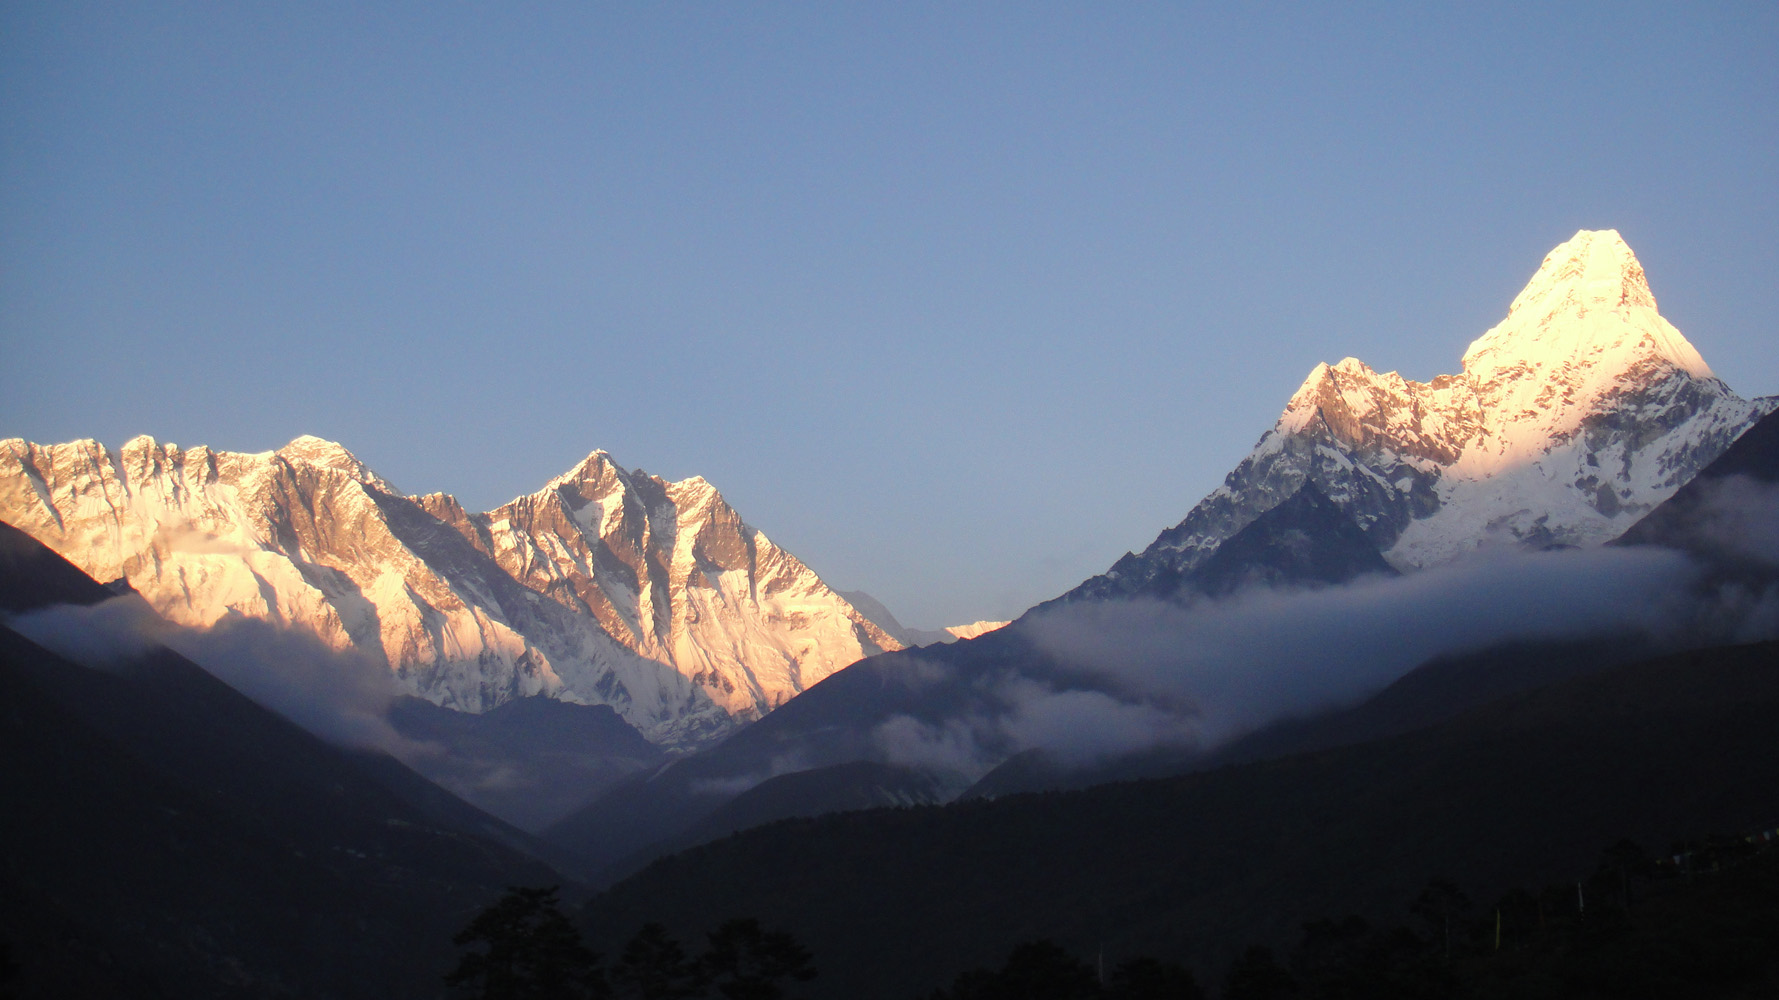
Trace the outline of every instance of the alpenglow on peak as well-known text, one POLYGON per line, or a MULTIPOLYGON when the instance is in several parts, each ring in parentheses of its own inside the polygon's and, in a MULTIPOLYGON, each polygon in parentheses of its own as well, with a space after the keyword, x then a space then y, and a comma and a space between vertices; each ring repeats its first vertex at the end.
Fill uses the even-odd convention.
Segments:
POLYGON ((1615 367, 1633 355, 1659 358, 1701 379, 1714 375, 1699 353, 1678 330, 1661 317, 1641 263, 1616 230, 1581 231, 1547 255, 1536 274, 1512 302, 1505 320, 1471 344, 1462 357, 1463 372, 1482 383, 1525 367, 1538 369, 1615 367))
POLYGON ((274 454, 289 461, 298 461, 319 467, 332 469, 344 472, 361 482, 386 492, 399 494, 399 490, 378 475, 342 444, 306 433, 295 438, 274 454))
POLYGON ((485 514, 470 513, 448 494, 403 495, 338 443, 303 435, 274 452, 244 454, 163 444, 143 435, 115 452, 92 440, 44 446, 17 439, 0 440, 0 520, 26 531, 101 581, 122 577, 167 619, 202 628, 236 616, 263 619, 385 662, 404 689, 446 706, 475 712, 539 693, 574 702, 605 704, 655 742, 686 748, 715 738, 775 708, 851 662, 901 645, 835 593, 807 566, 752 527, 701 477, 674 483, 620 467, 599 450, 539 490, 485 514))
POLYGON ((1103 575, 1087 581, 1064 599, 1152 593, 1200 566, 1227 539, 1310 482, 1339 505, 1395 567, 1406 570, 1444 563, 1483 546, 1514 544, 1536 548, 1604 543, 1669 496, 1762 416, 1779 405, 1779 397, 1744 401, 1715 376, 1692 344, 1659 314, 1642 266, 1616 230, 1581 231, 1551 251, 1497 325, 1468 345, 1460 372, 1418 383, 1351 358, 1315 366, 1274 426, 1219 487, 1140 555, 1128 554, 1103 575))

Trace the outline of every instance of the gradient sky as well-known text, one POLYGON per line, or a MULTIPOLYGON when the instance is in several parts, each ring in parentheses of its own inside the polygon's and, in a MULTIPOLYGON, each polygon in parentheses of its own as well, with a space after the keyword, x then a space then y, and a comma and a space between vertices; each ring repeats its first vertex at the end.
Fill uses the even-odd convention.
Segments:
POLYGON ((133 435, 257 452, 307 432, 341 441, 405 491, 451 491, 474 510, 532 491, 595 448, 670 479, 704 475, 754 524, 841 589, 867 589, 916 626, 1011 616, 1074 585, 1177 521, 1246 454, 1314 364, 1351 355, 1418 380, 1454 370, 1466 344, 1496 322, 1547 251, 1581 228, 1618 228, 1642 260, 1663 312, 1743 396, 1779 393, 1779 4, 1326 5, 984 4, 112 4, 0 2, 0 436, 121 443, 133 435))

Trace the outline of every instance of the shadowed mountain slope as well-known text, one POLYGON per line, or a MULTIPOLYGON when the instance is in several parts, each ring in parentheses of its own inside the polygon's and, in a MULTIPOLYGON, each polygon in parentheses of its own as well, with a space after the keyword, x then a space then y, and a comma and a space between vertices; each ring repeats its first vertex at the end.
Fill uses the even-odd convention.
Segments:
POLYGON ((1342 507, 1393 564, 1403 570, 1445 564, 1483 545, 1596 545, 1615 537, 1686 482, 1779 400, 1738 398, 1713 372, 1685 337, 1661 316, 1642 266, 1616 231, 1582 231, 1549 253, 1498 324, 1468 345, 1459 372, 1419 384, 1351 358, 1314 367, 1274 425, 1220 485, 1141 553, 1130 553, 1059 600, 1098 599, 1144 593, 1155 581, 1192 572, 1237 531, 1311 482, 1342 507))
MULTIPOLYGON (((0 629, 0 797, 0 839, 7 845, 0 868, 0 936, 12 943, 20 996, 216 997, 421 997, 437 995, 437 978, 452 962, 451 933, 508 885, 559 881, 551 868, 514 848, 527 842, 522 834, 456 800, 387 757, 339 750, 260 706, 165 647, 149 647, 98 670, 58 657, 8 629, 0 629)), ((13 613, 49 601, 93 602, 111 594, 90 580, 84 586, 39 554, 20 556, 9 534, 7 564, 6 595, 41 591, 36 599, 7 601, 13 613)))
POLYGON ((1726 568, 1750 569, 1754 565, 1779 566, 1779 537, 1775 513, 1779 511, 1779 411, 1765 417, 1737 439, 1715 462, 1625 532, 1614 545, 1657 545, 1681 549, 1726 568))
POLYGON ((1164 573, 1147 592, 1154 596, 1175 596, 1183 591, 1223 597, 1249 587, 1297 587, 1341 584, 1369 574, 1397 576, 1397 570, 1384 560, 1376 546, 1347 514, 1308 480, 1290 498, 1263 513, 1220 545, 1208 559, 1183 575, 1164 573))
POLYGON ((1602 847, 1626 836, 1659 850, 1673 838, 1760 827, 1774 820, 1779 758, 1766 751, 1779 716, 1779 644, 1697 651, 1606 671, 1509 698, 1438 726, 1376 742, 1164 780, 930 808, 855 813, 777 823, 662 860, 592 901, 585 918, 602 940, 649 919, 688 935, 729 913, 745 911, 797 935, 823 960, 815 994, 824 997, 908 997, 941 984, 966 967, 995 965, 1015 941, 1047 936, 1084 955, 1102 949, 1109 964, 1136 953, 1183 959, 1209 978, 1246 942, 1290 944, 1304 919, 1351 911, 1393 920, 1430 876, 1449 877, 1479 900, 1519 882, 1558 879, 1591 867, 1602 847))
POLYGON ((5 522, 0 522, 0 612, 20 613, 60 604, 87 606, 100 603, 116 594, 37 541, 28 534, 5 522))
POLYGON ((528 831, 545 828, 636 772, 657 767, 667 756, 606 705, 581 705, 539 696, 511 700, 479 715, 454 711, 414 697, 399 698, 390 706, 389 721, 399 734, 421 745, 405 756, 411 767, 470 802, 528 831))
MULTIPOLYGON (((990 709, 995 694, 969 679, 1054 669, 1056 665, 1030 645, 1014 626, 969 641, 879 655, 852 665, 713 748, 673 760, 657 770, 635 776, 543 832, 542 837, 563 850, 575 852, 591 870, 621 875, 670 845, 680 845, 691 830, 731 800, 779 775, 861 761, 885 762, 878 726, 898 716, 939 725, 954 713, 990 709)), ((761 820, 826 811, 836 799, 828 782, 813 782, 801 788, 822 790, 813 798, 773 797, 778 816, 749 811, 761 820)))
MULTIPOLYGON (((1107 687, 1107 679, 1044 652, 1018 623, 968 641, 874 656, 834 675, 768 717, 716 747, 671 762, 659 771, 633 778, 546 831, 544 836, 565 850, 580 852, 593 868, 617 864, 619 873, 659 854, 730 832, 736 819, 714 818, 727 803, 765 781, 779 782, 770 794, 736 805, 731 815, 760 822, 899 801, 928 802, 949 800, 968 785, 917 761, 895 759, 899 733, 911 727, 945 728, 956 720, 1005 712, 1008 693, 1029 683, 1060 691, 1097 692, 1107 687), (794 772, 823 770, 822 777, 793 782, 794 772), (841 789, 845 775, 867 781, 860 789, 841 789)), ((1395 575, 1352 520, 1308 483, 1296 495, 1248 525, 1226 543, 1230 555, 1210 560, 1185 577, 1165 581, 1167 594, 1184 600, 1226 594, 1249 587, 1309 587, 1342 583, 1364 575, 1395 575)), ((1011 743, 984 748, 999 759, 1015 754, 1019 748, 1011 743)))

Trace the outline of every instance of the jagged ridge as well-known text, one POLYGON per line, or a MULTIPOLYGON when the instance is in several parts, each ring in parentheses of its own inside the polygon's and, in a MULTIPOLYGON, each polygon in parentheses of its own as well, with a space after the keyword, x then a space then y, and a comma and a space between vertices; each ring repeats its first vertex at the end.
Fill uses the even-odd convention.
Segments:
POLYGON ((539 694, 612 707, 653 740, 678 746, 703 742, 763 713, 859 657, 900 646, 826 587, 806 566, 747 525, 700 477, 676 483, 619 468, 601 451, 539 491, 486 514, 469 514, 448 494, 407 498, 338 444, 304 436, 275 452, 242 454, 164 444, 139 436, 114 453, 92 440, 44 447, 15 439, 0 442, 0 518, 17 525, 98 579, 125 578, 168 619, 203 627, 229 615, 246 615, 311 632, 339 650, 352 649, 380 658, 416 694, 448 707, 477 712, 517 697, 539 694))
POLYGON ((1240 529, 1311 481, 1351 517, 1394 566, 1405 570, 1443 563, 1495 542, 1531 546, 1600 544, 1616 536, 1696 474, 1779 399, 1743 400, 1717 379, 1691 344, 1659 314, 1643 270, 1617 231, 1582 232, 1553 250, 1498 324, 1466 349, 1461 372, 1422 383, 1375 371, 1355 358, 1316 366, 1254 451, 1177 525, 1164 531, 1141 555, 1127 553, 1107 573, 1086 581, 1061 600, 1096 599, 1151 592, 1159 581, 1184 578, 1240 529))

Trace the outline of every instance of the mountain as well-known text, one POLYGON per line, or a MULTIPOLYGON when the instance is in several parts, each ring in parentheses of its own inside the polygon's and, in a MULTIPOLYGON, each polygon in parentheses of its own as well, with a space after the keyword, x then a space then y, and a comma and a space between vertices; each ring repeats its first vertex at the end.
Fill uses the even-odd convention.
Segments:
POLYGON ((796 558, 744 523, 713 486, 699 476, 676 483, 619 468, 603 451, 596 453, 537 492, 483 515, 467 516, 450 496, 418 497, 419 504, 456 530, 518 582, 572 610, 594 616, 605 631, 642 656, 675 666, 733 719, 749 720, 765 714, 816 681, 862 657, 901 646, 830 589, 796 558))
POLYGON ((660 766, 667 753, 649 742, 605 705, 582 705, 539 696, 511 700, 480 714, 453 711, 411 696, 396 699, 387 713, 391 727, 413 745, 402 756, 410 767, 466 801, 529 832, 543 829, 633 774, 660 766))
POLYGON ((1625 837, 1659 853, 1674 840, 1771 827, 1779 758, 1765 751, 1779 716, 1779 645, 1768 642, 1648 660, 1501 699, 1439 725, 1372 742, 1174 778, 925 808, 882 809, 779 822, 667 858, 593 899, 584 916, 597 941, 613 941, 643 921, 658 920, 683 939, 737 911, 791 932, 814 952, 822 972, 809 990, 811 997, 897 998, 923 995, 968 968, 997 966, 1016 942, 1048 937, 1079 956, 1103 955, 1108 968, 1136 954, 1184 961, 1212 983, 1248 943, 1281 949, 1298 939, 1304 921, 1354 912, 1386 926, 1409 919, 1408 905, 1431 878, 1450 879, 1482 910, 1515 885, 1572 882, 1594 869, 1603 850, 1625 837))
POLYGON ((440 705, 474 713, 531 694, 611 707, 652 741, 672 746, 697 745, 761 715, 861 656, 901 646, 832 591, 807 567, 750 526, 701 477, 674 483, 619 467, 599 451, 542 489, 486 514, 468 514, 450 495, 405 496, 338 444, 304 436, 275 452, 243 454, 165 444, 140 436, 114 452, 91 440, 43 447, 16 439, 0 441, 0 518, 25 530, 97 579, 125 579, 167 619, 196 627, 241 615, 308 632, 338 650, 356 650, 386 663, 410 692, 440 705))
POLYGON ((979 621, 963 625, 949 626, 936 630, 916 629, 903 625, 888 608, 870 594, 860 591, 839 591, 840 596, 904 646, 909 648, 973 638, 1009 624, 1005 621, 979 621))
POLYGON ((942 642, 949 641, 974 639, 1008 625, 1010 621, 980 620, 976 622, 954 626, 946 626, 942 631, 951 637, 950 639, 941 639, 942 642))
POLYGON ((1779 509, 1779 411, 1763 417, 1690 482, 1632 526, 1613 544, 1624 545, 1657 545, 1685 550, 1720 565, 1764 565, 1770 571, 1779 565, 1779 536, 1775 529, 1773 512, 1779 509))
MULTIPOLYGON (((1779 411, 1761 418, 1684 486, 1608 544, 1612 546, 1657 546, 1688 553, 1701 573, 1694 584, 1698 606, 1708 610, 1707 620, 1695 621, 1681 641, 1708 643, 1779 636, 1779 485, 1779 411), (1765 612, 1747 605, 1763 599, 1769 606, 1765 612), (1733 626, 1726 629, 1721 618, 1734 615, 1733 626)), ((1356 708, 1312 719, 1287 720, 1232 742, 1198 766, 1250 761, 1373 740, 1430 726, 1500 698, 1655 656, 1663 645, 1646 636, 1620 635, 1554 642, 1515 642, 1466 654, 1443 656, 1414 669, 1356 708)))
MULTIPOLYGON (((1190 770, 1216 762, 1198 736, 1211 718, 1217 744, 1288 715, 1290 725, 1267 731, 1274 748, 1338 745, 1437 721, 1489 698, 1703 638, 1654 640, 1638 607, 1668 584, 1649 567, 1587 571, 1587 559, 1501 565, 1500 554, 1596 545, 1622 531, 1707 465, 1774 403, 1736 398, 1657 312, 1641 269, 1616 233, 1582 233, 1553 251, 1502 322, 1465 352, 1464 373, 1421 385, 1350 362, 1318 367, 1256 450, 1224 484, 1145 552, 982 639, 869 658, 809 690, 789 707, 715 748, 636 777, 545 832, 554 843, 621 870, 687 840, 691 829, 752 787, 786 775, 859 761, 924 769, 941 795, 996 794, 1190 770), (1560 594, 1492 621, 1501 593, 1533 593, 1552 572, 1586 572, 1589 588, 1615 576, 1649 581, 1616 612, 1562 614, 1589 604, 1560 594), (1301 726, 1386 688, 1420 666, 1426 670, 1367 716, 1301 726), (1241 715, 1240 699, 1271 700, 1273 716, 1241 715), (1220 700, 1233 721, 1217 721, 1205 700, 1220 700), (1454 617, 1453 629, 1425 620, 1429 613, 1454 617), (1302 597, 1327 588, 1327 601, 1302 597)), ((778 795, 783 818, 816 812, 832 795, 795 803, 778 795)), ((1758 607, 1735 612, 1761 638, 1758 607)), ((1716 595, 1700 595, 1700 606, 1721 609, 1716 595)))
MULTIPOLYGON (((1369 700, 1348 710, 1278 721, 1208 753, 1197 747, 1158 747, 1084 768, 1070 768, 1035 748, 1008 758, 964 793, 964 797, 995 797, 1022 792, 1083 788, 1114 781, 1179 774, 1224 765, 1375 740, 1437 723, 1495 699, 1654 655, 1668 647, 1779 636, 1779 465, 1779 412, 1758 420, 1690 481, 1607 545, 1663 547, 1688 554, 1699 573, 1689 584, 1694 617, 1680 636, 1657 637, 1630 632, 1556 641, 1512 641, 1486 649, 1439 656, 1402 676, 1369 700)), ((1186 590, 1206 591, 1205 577, 1217 578, 1219 564, 1270 566, 1274 560, 1254 552, 1249 537, 1301 501, 1296 497, 1256 518, 1195 570, 1186 590)), ((1335 539, 1340 532, 1326 529, 1314 537, 1335 539)), ((1164 578, 1158 584, 1168 590, 1179 589, 1164 578)))
POLYGON ((863 809, 938 804, 949 797, 932 775, 916 768, 866 761, 851 762, 791 772, 770 778, 723 804, 676 838, 675 847, 700 844, 783 819, 863 809))
POLYGON ((1158 581, 1183 577, 1215 553, 1225 539, 1310 481, 1348 513, 1392 565, 1405 570, 1441 565, 1486 545, 1596 545, 1615 537, 1679 488, 1779 400, 1743 400, 1717 378, 1689 342, 1659 314, 1642 267, 1616 231, 1582 231, 1552 251, 1510 307, 1506 319, 1468 346, 1459 372, 1422 383, 1375 371, 1355 358, 1315 366, 1275 424, 1218 488, 1140 554, 1126 554, 1106 573, 1082 583, 1061 600, 1099 599, 1152 592, 1158 581))
MULTIPOLYGON (((1117 714, 1119 705, 1150 712, 1151 723, 1171 718, 1120 687, 1118 680, 1053 655, 1034 636, 1031 621, 1022 621, 974 639, 869 658, 826 680, 780 711, 708 750, 672 761, 659 770, 634 776, 542 832, 544 837, 609 876, 627 871, 654 856, 728 833, 733 827, 719 817, 741 814, 763 822, 894 801, 867 788, 840 795, 836 786, 846 775, 903 790, 908 801, 943 802, 970 791, 994 794, 993 786, 973 787, 982 771, 1038 762, 1032 741, 1045 739, 1044 708, 1100 699, 1117 714)), ((1224 550, 1180 581, 1167 581, 1168 593, 1219 599, 1251 587, 1317 587, 1397 574, 1341 509, 1307 483, 1292 498, 1262 515, 1225 543, 1224 550)), ((1079 769, 1046 763, 1041 787, 1050 787, 1055 772, 1079 769)), ((1094 721, 1116 727, 1122 720, 1108 717, 1094 721)))
MULTIPOLYGON (((904 740, 920 745, 923 726, 943 731, 949 720, 1000 712, 1004 697, 994 680, 1042 676, 1050 661, 1026 639, 1016 624, 973 640, 878 655, 836 673, 785 706, 712 747, 675 758, 654 771, 636 774, 542 832, 543 839, 579 857, 587 869, 608 878, 627 873, 666 851, 698 842, 695 831, 727 832, 712 818, 752 791, 782 777, 859 762, 915 768, 923 775, 917 782, 904 775, 885 782, 886 769, 836 770, 819 780, 781 785, 775 794, 734 809, 760 821, 831 811, 853 802, 833 788, 838 779, 849 774, 889 788, 920 788, 916 801, 946 801, 971 782, 933 765, 943 761, 943 747, 935 747, 932 761, 892 753, 904 740)), ((995 751, 1003 756, 1017 749, 996 744, 995 751)))
POLYGON ((1663 647, 1645 636, 1625 634, 1556 641, 1512 641, 1476 651, 1438 656, 1418 666, 1357 705, 1302 717, 1286 717, 1217 747, 1163 745, 1084 766, 1071 766, 1039 748, 1014 755, 983 776, 959 797, 992 799, 1015 794, 1083 789, 1115 782, 1171 777, 1226 766, 1373 741, 1432 726, 1499 699, 1567 679, 1597 673, 1656 655, 1663 647))
POLYGON ((1182 578, 1160 577, 1151 583, 1159 596, 1175 596, 1183 591, 1215 597, 1227 596, 1252 587, 1295 587, 1342 584, 1367 575, 1398 575, 1352 518, 1307 479, 1291 497, 1266 511, 1222 543, 1216 551, 1182 578))
MULTIPOLYGON (((19 970, 8 995, 111 997, 429 997, 454 958, 450 935, 510 884, 555 883, 561 876, 526 851, 536 842, 438 790, 385 755, 336 748, 261 707, 166 647, 147 645, 78 664, 0 626, 0 802, 0 843, 0 934, 19 970)), ((44 616, 66 615, 63 631, 113 603, 113 594, 21 533, 0 525, 0 589, 8 615, 29 614, 33 632, 49 627, 44 616)))

